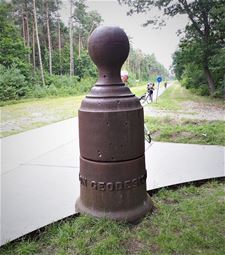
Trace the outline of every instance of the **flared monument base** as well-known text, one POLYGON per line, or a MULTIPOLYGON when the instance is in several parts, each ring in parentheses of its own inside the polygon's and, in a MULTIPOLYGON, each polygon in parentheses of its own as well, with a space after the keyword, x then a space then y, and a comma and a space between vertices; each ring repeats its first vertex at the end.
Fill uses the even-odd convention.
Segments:
POLYGON ((146 190, 146 181, 147 175, 145 167, 145 156, 138 157, 139 158, 121 162, 96 162, 80 157, 80 173, 79 177, 80 181, 80 196, 76 203, 76 211, 98 217, 101 217, 130 222, 137 221, 153 209, 153 204, 146 190))
POLYGON ((149 195, 146 192, 146 200, 141 204, 138 207, 132 208, 128 210, 124 210, 116 211, 112 212, 102 211, 93 210, 90 208, 85 207, 80 199, 80 197, 76 202, 76 211, 82 214, 85 214, 90 215, 94 217, 101 218, 105 218, 120 221, 130 222, 130 223, 139 221, 142 218, 147 214, 152 212, 154 207, 151 199, 149 195))

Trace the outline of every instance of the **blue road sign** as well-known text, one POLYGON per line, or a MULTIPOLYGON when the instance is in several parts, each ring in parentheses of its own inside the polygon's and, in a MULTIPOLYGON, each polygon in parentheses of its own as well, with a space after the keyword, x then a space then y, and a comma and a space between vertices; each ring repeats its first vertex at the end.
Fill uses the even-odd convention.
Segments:
POLYGON ((158 77, 157 78, 157 82, 160 83, 162 81, 162 77, 160 76, 158 77))

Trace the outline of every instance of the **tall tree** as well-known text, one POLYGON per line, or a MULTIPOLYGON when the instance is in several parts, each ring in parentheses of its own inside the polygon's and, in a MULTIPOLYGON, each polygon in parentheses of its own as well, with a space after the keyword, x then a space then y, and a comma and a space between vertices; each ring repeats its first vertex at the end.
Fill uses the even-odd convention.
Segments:
POLYGON ((74 74, 74 58, 73 41, 73 0, 69 0, 70 5, 70 9, 69 26, 69 30, 70 46, 70 76, 73 76, 74 74))
POLYGON ((75 27, 74 36, 80 50, 82 44, 87 50, 88 39, 91 33, 102 21, 102 19, 100 15, 95 11, 87 11, 87 5, 85 4, 85 0, 77 0, 74 4, 74 13, 73 17, 74 23, 74 29, 75 27))
POLYGON ((35 35, 36 37, 35 26, 34 19, 33 17, 32 26, 32 50, 33 66, 33 70, 35 73, 36 65, 36 55, 35 48, 36 50, 35 43, 35 35))
POLYGON ((43 86, 45 86, 45 82, 44 73, 42 59, 41 52, 40 43, 38 31, 37 20, 36 8, 36 4, 35 0, 33 0, 33 9, 34 23, 36 35, 37 46, 38 50, 39 61, 41 76, 43 86))
MULTIPOLYGON (((217 9, 224 6, 224 0, 197 0, 193 1, 183 0, 164 0, 146 1, 136 0, 132 1, 128 0, 117 0, 123 4, 127 4, 130 8, 129 14, 145 12, 150 11, 155 7, 163 11, 164 15, 167 15, 173 17, 178 14, 187 15, 189 19, 189 22, 186 27, 185 32, 186 38, 190 41, 192 40, 197 41, 202 52, 201 59, 201 65, 208 83, 209 90, 212 95, 215 90, 215 82, 209 64, 211 58, 216 47, 220 47, 216 36, 224 32, 224 27, 219 27, 218 24, 224 16, 216 16, 213 12, 214 8, 218 7, 217 9)), ((145 25, 152 24, 161 24, 166 23, 161 19, 156 18, 151 18, 146 21, 145 25)))
MULTIPOLYGON (((29 21, 29 13, 27 4, 27 0, 25 0, 24 3, 24 8, 25 16, 24 14, 25 24, 26 40, 26 48, 27 46, 30 50, 30 36, 29 21)), ((28 61, 29 63, 31 62, 30 55, 30 51, 28 54, 28 61)))
POLYGON ((23 36, 24 48, 26 45, 26 33, 25 20, 25 16, 24 9, 22 9, 22 30, 23 36))
POLYGON ((49 74, 52 75, 52 51, 51 36, 49 22, 49 9, 48 0, 45 0, 46 14, 46 23, 47 29, 48 45, 49 61, 49 74))
MULTIPOLYGON (((30 28, 29 24, 30 14, 30 5, 29 0, 12 0, 11 10, 13 21, 14 19, 15 24, 18 24, 21 29, 22 34, 24 43, 24 46, 30 49, 30 28)), ((31 61, 30 56, 30 52, 28 52, 27 57, 29 64, 31 61)))
POLYGON ((58 42, 58 49, 59 59, 60 71, 61 76, 62 74, 62 51, 61 36, 61 22, 60 17, 59 6, 59 2, 60 1, 56 0, 55 3, 57 7, 57 26, 58 42))

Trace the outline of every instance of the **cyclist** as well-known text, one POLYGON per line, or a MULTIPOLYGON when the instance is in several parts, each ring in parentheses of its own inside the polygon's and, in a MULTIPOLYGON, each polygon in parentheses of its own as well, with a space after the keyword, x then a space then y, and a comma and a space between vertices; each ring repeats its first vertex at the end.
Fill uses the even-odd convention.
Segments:
POLYGON ((155 86, 154 88, 155 84, 150 82, 150 83, 147 84, 148 97, 149 97, 152 103, 153 100, 153 92, 155 88, 155 86))

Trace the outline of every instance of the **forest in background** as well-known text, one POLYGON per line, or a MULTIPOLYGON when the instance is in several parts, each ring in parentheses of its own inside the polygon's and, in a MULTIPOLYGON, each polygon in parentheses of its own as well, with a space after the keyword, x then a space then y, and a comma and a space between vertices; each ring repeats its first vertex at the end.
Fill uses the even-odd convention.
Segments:
MULTIPOLYGON (((37 97, 77 95, 87 92, 93 85, 97 77, 97 70, 90 58, 88 54, 88 39, 92 31, 98 26, 102 24, 102 17, 95 11, 89 11, 85 0, 68 0, 68 4, 70 11, 68 24, 64 23, 61 17, 60 12, 63 2, 59 0, 18 0, 6 1, 2 0, 0 4, 0 100, 3 101, 37 97)), ((155 80, 157 75, 161 75, 168 80, 168 71, 156 59, 154 55, 145 54, 141 50, 132 48, 132 42, 129 56, 123 68, 127 69, 129 73, 129 86, 140 84, 144 81, 155 80)))

